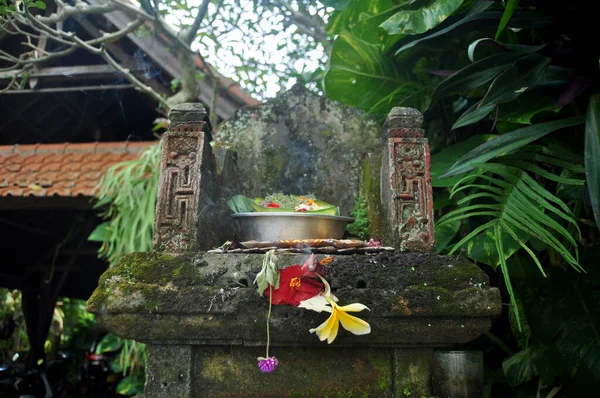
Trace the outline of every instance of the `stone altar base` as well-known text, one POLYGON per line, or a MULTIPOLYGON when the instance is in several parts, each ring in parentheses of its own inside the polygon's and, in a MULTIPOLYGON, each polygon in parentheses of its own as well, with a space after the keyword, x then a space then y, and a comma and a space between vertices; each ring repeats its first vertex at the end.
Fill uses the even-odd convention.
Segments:
MULTIPOLYGON (((88 302, 88 310, 97 314, 99 323, 119 335, 149 344, 145 398, 322 396, 327 397, 419 397, 445 393, 432 388, 432 380, 448 376, 434 373, 435 350, 471 341, 491 327, 491 319, 501 313, 499 290, 488 286, 488 278, 480 269, 463 258, 413 253, 382 253, 375 255, 339 255, 327 266, 325 275, 342 305, 359 302, 371 308, 356 315, 370 323, 372 330, 370 335, 356 336, 340 328, 337 339, 329 345, 307 331, 323 323, 329 315, 290 306, 272 306, 270 355, 276 356, 281 364, 272 374, 261 374, 256 363, 256 357, 265 355, 268 298, 259 296, 252 282, 261 268, 263 256, 259 254, 211 254, 200 252, 188 252, 175 255, 160 253, 136 253, 129 255, 102 276, 98 287, 88 302)), ((303 263, 309 255, 279 254, 279 267, 303 263)))

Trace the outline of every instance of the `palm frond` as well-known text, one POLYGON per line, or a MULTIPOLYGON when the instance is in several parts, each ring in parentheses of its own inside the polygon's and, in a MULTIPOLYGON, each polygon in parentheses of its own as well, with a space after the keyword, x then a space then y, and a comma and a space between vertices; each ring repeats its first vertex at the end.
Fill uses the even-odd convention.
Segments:
POLYGON ((95 207, 103 209, 102 215, 107 221, 102 225, 106 232, 103 238, 103 243, 99 253, 103 257, 107 258, 110 264, 114 265, 123 255, 136 251, 149 251, 152 247, 152 237, 153 233, 160 157, 160 144, 151 147, 144 151, 140 158, 113 165, 102 178, 96 197, 97 201, 95 207))
POLYGON ((577 247, 581 234, 576 217, 564 202, 539 183, 537 179, 541 178, 557 183, 571 185, 582 185, 584 180, 556 175, 551 169, 559 168, 579 171, 579 165, 561 157, 557 152, 541 146, 530 148, 525 147, 520 153, 513 153, 501 159, 502 163, 486 163, 474 165, 474 172, 462 178, 451 190, 451 197, 460 192, 466 195, 456 202, 464 207, 455 209, 438 220, 438 227, 453 222, 471 219, 480 224, 453 246, 449 253, 453 253, 462 248, 467 248, 467 256, 473 248, 472 242, 476 237, 484 235, 493 239, 494 261, 491 266, 500 267, 519 323, 518 310, 510 280, 507 260, 514 252, 514 247, 523 249, 533 260, 542 274, 547 275, 534 250, 529 246, 528 241, 534 238, 544 243, 558 254, 572 267, 578 271, 584 271, 579 264, 577 247), (548 162, 540 165, 533 162, 539 158, 548 162), (512 242, 513 249, 509 252, 506 242, 512 242))

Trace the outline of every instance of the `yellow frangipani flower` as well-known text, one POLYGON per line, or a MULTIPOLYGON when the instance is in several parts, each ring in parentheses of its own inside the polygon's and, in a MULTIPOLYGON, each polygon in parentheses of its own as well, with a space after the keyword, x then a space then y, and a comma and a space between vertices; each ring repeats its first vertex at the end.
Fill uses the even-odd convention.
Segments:
POLYGON ((359 312, 365 309, 370 310, 364 305, 359 303, 355 303, 344 306, 339 306, 336 302, 336 298, 331 293, 330 287, 326 280, 319 276, 324 284, 326 291, 300 303, 299 307, 321 312, 325 311, 332 314, 326 321, 316 328, 308 330, 313 334, 315 331, 321 341, 327 340, 329 345, 337 336, 340 322, 343 328, 356 335, 362 335, 369 334, 371 330, 370 325, 365 321, 349 314, 346 312, 359 312))

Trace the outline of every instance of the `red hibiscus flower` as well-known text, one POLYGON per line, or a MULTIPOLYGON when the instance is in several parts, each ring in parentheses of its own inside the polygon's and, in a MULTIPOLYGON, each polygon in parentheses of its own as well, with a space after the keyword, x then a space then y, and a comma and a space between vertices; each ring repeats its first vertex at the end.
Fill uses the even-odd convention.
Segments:
MULTIPOLYGON (((303 301, 313 297, 319 293, 323 287, 322 282, 302 276, 302 269, 300 265, 294 265, 280 270, 280 277, 279 288, 272 291, 272 304, 277 305, 281 305, 285 304, 297 306, 303 301)), ((269 298, 271 288, 264 291, 269 298)))

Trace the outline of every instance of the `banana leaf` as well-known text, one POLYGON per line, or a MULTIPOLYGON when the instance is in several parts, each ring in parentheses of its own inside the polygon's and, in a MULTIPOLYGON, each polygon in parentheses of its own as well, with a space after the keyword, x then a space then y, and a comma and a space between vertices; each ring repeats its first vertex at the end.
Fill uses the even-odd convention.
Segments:
POLYGON ((244 213, 253 211, 252 207, 253 201, 249 198, 243 195, 235 195, 226 203, 234 213, 244 213))

